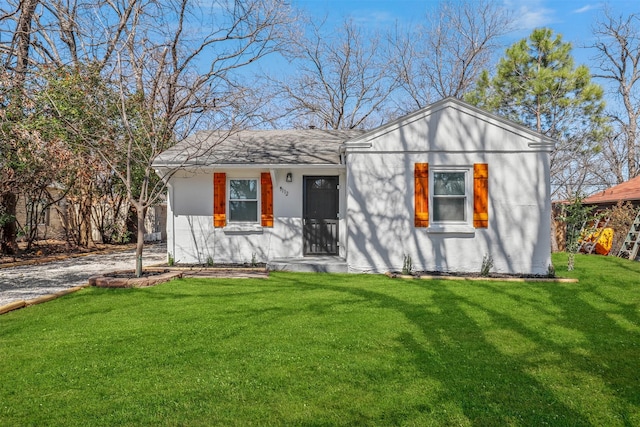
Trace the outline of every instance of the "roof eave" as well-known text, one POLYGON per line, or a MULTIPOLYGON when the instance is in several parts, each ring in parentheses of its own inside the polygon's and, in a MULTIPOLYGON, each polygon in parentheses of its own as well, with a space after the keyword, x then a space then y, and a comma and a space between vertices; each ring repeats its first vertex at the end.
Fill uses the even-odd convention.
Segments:
POLYGON ((453 97, 449 97, 425 107, 415 112, 397 119, 372 130, 360 136, 347 141, 343 144, 345 150, 354 149, 371 148, 373 140, 381 136, 415 121, 419 120, 450 106, 486 121, 495 124, 529 140, 529 147, 536 150, 551 151, 555 148, 556 142, 555 140, 521 125, 477 107, 453 97))
POLYGON ((285 163, 271 164, 267 163, 225 164, 206 164, 191 162, 187 162, 179 164, 171 163, 154 163, 153 166, 156 169, 212 169, 210 170, 217 169, 344 169, 346 165, 334 163, 295 164, 285 163))

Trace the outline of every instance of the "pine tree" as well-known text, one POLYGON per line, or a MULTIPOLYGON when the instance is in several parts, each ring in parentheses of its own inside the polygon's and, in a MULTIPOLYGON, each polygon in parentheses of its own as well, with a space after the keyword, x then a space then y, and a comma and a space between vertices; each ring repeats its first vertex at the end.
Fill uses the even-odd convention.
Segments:
POLYGON ((603 88, 592 82, 589 69, 584 64, 576 67, 571 53, 572 45, 562 40, 562 36, 547 28, 535 29, 528 38, 519 41, 507 49, 504 57, 499 62, 495 76, 491 77, 485 69, 476 83, 476 88, 464 97, 467 101, 539 132, 556 140, 558 145, 552 156, 551 174, 552 188, 556 196, 567 197, 584 192, 588 186, 594 184, 591 165, 600 150, 599 144, 608 130, 604 113, 603 88))

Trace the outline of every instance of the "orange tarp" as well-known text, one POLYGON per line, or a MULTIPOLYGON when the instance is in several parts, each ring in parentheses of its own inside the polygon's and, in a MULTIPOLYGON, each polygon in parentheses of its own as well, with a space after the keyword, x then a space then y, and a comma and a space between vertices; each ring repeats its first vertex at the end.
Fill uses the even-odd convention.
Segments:
POLYGON ((607 255, 610 251, 612 247, 614 232, 613 228, 604 228, 588 235, 584 240, 587 242, 595 243, 594 251, 598 254, 603 255, 607 255))

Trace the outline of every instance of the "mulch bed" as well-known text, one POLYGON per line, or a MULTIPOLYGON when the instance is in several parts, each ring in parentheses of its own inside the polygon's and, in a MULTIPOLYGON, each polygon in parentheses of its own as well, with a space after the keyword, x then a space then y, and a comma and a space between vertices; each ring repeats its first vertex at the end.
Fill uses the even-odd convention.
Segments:
POLYGON ((412 272, 412 274, 405 275, 399 272, 389 272, 385 274, 391 278, 414 279, 448 280, 493 281, 520 282, 555 282, 574 283, 579 281, 577 279, 573 279, 553 277, 542 275, 512 274, 491 273, 485 276, 478 273, 460 273, 431 271, 425 272, 412 272))
POLYGON ((189 264, 177 263, 171 266, 164 264, 159 267, 168 268, 191 269, 259 269, 266 269, 266 263, 224 263, 202 264, 203 263, 189 264))

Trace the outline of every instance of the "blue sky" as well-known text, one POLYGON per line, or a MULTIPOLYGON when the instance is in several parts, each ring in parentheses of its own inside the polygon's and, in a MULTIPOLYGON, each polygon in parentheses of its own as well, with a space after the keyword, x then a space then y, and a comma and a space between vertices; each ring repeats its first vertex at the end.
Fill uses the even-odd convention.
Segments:
MULTIPOLYGON (((505 39, 505 47, 522 38, 527 37, 534 28, 548 27, 563 35, 564 40, 572 42, 574 49, 573 53, 577 63, 583 63, 587 65, 591 54, 584 46, 590 45, 591 29, 595 19, 606 3, 615 14, 627 14, 633 12, 640 12, 640 0, 611 0, 607 2, 583 0, 495 0, 515 13, 515 31, 505 39)), ((326 15, 330 21, 341 21, 347 16, 368 27, 382 29, 395 25, 396 21, 401 26, 421 23, 428 12, 436 8, 439 2, 435 0, 292 0, 292 5, 306 11, 312 16, 322 18, 326 15)))

